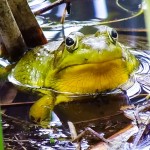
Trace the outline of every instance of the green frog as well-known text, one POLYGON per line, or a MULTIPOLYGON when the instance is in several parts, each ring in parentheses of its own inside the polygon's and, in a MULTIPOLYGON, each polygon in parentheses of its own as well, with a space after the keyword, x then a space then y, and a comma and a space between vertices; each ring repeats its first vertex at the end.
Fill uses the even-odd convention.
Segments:
POLYGON ((64 41, 53 41, 46 45, 39 47, 37 47, 32 50, 27 52, 20 60, 10 74, 9 79, 12 83, 16 84, 26 89, 31 89, 38 92, 42 94, 41 98, 34 103, 31 107, 29 114, 30 118, 36 122, 41 123, 49 120, 51 111, 53 110, 54 106, 62 102, 68 102, 79 99, 81 95, 87 95, 99 93, 115 89, 121 86, 127 82, 131 74, 139 67, 139 62, 133 54, 122 44, 118 42, 118 34, 116 30, 107 26, 100 26, 98 30, 95 34, 91 35, 85 35, 80 32, 72 32, 66 37, 64 41))

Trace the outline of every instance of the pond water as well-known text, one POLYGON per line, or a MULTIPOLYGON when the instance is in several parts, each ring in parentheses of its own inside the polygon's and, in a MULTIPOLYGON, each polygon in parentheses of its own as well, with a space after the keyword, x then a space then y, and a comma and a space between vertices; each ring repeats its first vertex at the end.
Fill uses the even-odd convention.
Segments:
MULTIPOLYGON (((104 133, 106 137, 108 137, 124 127, 131 122, 129 119, 125 118, 123 114, 119 111, 121 106, 129 104, 138 104, 146 100, 146 96, 150 93, 150 52, 146 37, 145 27, 143 14, 139 14, 138 17, 133 18, 141 9, 141 1, 119 0, 121 1, 111 0, 83 0, 82 2, 78 0, 72 0, 71 14, 66 16, 66 20, 63 27, 59 22, 65 8, 65 4, 61 5, 38 16, 37 19, 43 30, 46 37, 49 41, 58 40, 62 40, 65 33, 66 37, 71 31, 81 31, 86 34, 93 34, 99 27, 100 22, 107 22, 108 25, 117 29, 119 34, 119 41, 131 49, 131 51, 140 61, 140 66, 133 76, 128 84, 122 88, 126 91, 115 92, 94 96, 95 102, 89 100, 92 98, 87 98, 86 102, 79 101, 65 104, 61 104, 55 108, 53 115, 50 129, 43 129, 28 122, 28 113, 31 103, 25 105, 19 102, 31 102, 37 99, 37 96, 30 93, 25 93, 17 90, 11 83, 2 81, 0 91, 1 101, 13 100, 17 105, 10 106, 8 105, 3 106, 7 115, 3 115, 3 126, 5 143, 7 149, 33 149, 31 150, 38 149, 44 150, 51 149, 69 149, 67 150, 75 149, 77 144, 71 142, 71 137, 67 122, 68 121, 72 121, 76 127, 77 133, 81 133, 86 127, 90 127, 99 133, 104 133), (124 18, 124 22, 119 20, 124 18), (125 19, 131 17, 133 19, 125 19), (134 29, 133 32, 129 30, 134 29), (126 10, 122 9, 126 7, 126 10)), ((29 4, 33 12, 42 8, 50 4, 50 1, 42 0, 31 0, 29 4)), ((88 149, 89 146, 98 142, 99 141, 91 136, 86 136, 82 141, 81 145, 82 149, 88 149)))

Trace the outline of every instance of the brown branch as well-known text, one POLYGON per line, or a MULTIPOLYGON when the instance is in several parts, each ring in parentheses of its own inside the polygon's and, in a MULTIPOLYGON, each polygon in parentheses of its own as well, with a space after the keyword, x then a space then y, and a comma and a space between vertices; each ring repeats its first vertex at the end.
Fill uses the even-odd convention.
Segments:
POLYGON ((45 44, 48 42, 42 31, 42 30, 30 8, 26 0, 7 0, 12 12, 15 19, 23 37, 27 46, 31 48, 32 47, 33 47, 45 44))
POLYGON ((118 132, 107 139, 108 141, 109 139, 110 143, 102 142, 100 142, 96 145, 91 148, 91 150, 101 150, 99 149, 103 150, 107 150, 111 148, 113 149, 113 145, 114 147, 117 143, 117 141, 119 141, 121 142, 118 142, 118 146, 117 150, 121 145, 119 144, 124 144, 125 140, 126 141, 132 136, 136 133, 138 132, 138 127, 134 125, 131 124, 129 125, 123 129, 118 132))
POLYGON ((34 12, 34 15, 39 15, 51 9, 64 3, 68 3, 71 1, 69 0, 58 0, 52 3, 46 7, 41 9, 34 12))
POLYGON ((19 60, 19 59, 23 54, 27 48, 23 38, 15 20, 14 16, 13 16, 10 8, 8 4, 7 0, 0 0, 0 35, 8 53, 10 55, 10 59, 11 61, 15 61, 19 60))

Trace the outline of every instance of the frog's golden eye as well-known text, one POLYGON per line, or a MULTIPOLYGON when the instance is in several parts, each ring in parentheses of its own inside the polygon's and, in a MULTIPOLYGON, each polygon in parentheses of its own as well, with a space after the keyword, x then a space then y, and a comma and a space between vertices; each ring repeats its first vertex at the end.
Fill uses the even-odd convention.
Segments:
POLYGON ((116 30, 114 29, 112 29, 108 31, 109 36, 112 41, 112 42, 116 43, 116 42, 118 38, 118 34, 116 30))
POLYGON ((78 46, 77 42, 78 44, 76 35, 72 35, 72 34, 68 36, 65 41, 67 51, 70 52, 72 52, 78 48, 78 47, 77 44, 78 46))

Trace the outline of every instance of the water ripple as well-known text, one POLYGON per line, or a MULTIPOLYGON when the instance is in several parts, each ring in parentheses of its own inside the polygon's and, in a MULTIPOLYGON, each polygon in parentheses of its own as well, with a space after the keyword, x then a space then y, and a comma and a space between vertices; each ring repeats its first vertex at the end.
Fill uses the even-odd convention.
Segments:
POLYGON ((148 51, 131 51, 139 60, 140 61, 140 65, 137 71, 135 72, 134 76, 135 77, 131 79, 133 84, 127 89, 127 94, 132 101, 132 99, 136 99, 135 103, 136 102, 139 102, 145 100, 147 95, 150 94, 150 56, 148 51), (140 96, 143 95, 143 98, 140 96))

